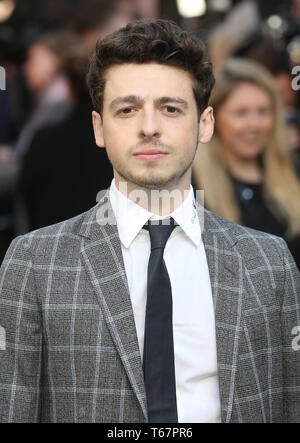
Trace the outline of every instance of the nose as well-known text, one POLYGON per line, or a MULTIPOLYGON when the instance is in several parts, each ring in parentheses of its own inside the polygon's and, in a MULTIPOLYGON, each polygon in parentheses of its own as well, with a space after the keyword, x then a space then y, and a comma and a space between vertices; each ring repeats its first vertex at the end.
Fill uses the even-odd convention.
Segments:
POLYGON ((159 117, 156 112, 155 109, 145 109, 141 114, 139 133, 139 137, 142 139, 153 138, 159 138, 161 135, 161 129, 160 124, 159 117))
POLYGON ((254 130, 260 129, 260 128, 262 124, 262 120, 260 115, 258 114, 260 113, 252 113, 248 118, 248 128, 254 130))

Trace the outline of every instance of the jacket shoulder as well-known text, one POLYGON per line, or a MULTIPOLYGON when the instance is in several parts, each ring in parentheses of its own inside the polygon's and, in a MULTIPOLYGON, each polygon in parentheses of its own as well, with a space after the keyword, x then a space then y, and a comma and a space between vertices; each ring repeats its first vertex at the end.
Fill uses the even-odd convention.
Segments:
POLYGON ((224 230, 229 230, 231 234, 238 240, 240 238, 263 238, 277 242, 283 239, 275 235, 241 225, 228 220, 206 209, 204 210, 205 218, 205 222, 209 221, 209 225, 215 224, 214 225, 216 229, 224 230))
POLYGON ((257 287, 257 293, 261 293, 261 288, 265 287, 265 294, 271 294, 276 287, 278 294, 290 294, 295 297, 300 293, 300 274, 294 259, 291 254, 284 239, 280 237, 236 224, 222 218, 214 214, 209 211, 205 211, 205 229, 213 230, 213 235, 204 235, 204 237, 209 237, 211 243, 210 247, 214 250, 219 260, 225 260, 226 262, 235 256, 238 258, 238 262, 242 264, 247 276, 252 282, 253 286, 257 287))
POLYGON ((267 262, 269 261, 273 262, 274 260, 280 265, 282 265, 283 256, 288 250, 286 243, 284 239, 275 235, 264 232, 237 224, 227 220, 205 209, 205 229, 208 224, 211 230, 213 225, 216 232, 220 231, 224 233, 235 248, 247 262, 250 259, 255 260, 259 257, 263 257, 263 261, 267 262))
POLYGON ((25 257, 29 253, 33 257, 42 262, 47 261, 54 252, 56 257, 60 256, 66 258, 66 254, 70 254, 72 249, 78 245, 80 248, 81 237, 82 239, 81 233, 85 231, 89 223, 92 223, 96 212, 97 205, 87 211, 69 219, 44 227, 16 237, 12 242, 6 254, 4 261, 9 260, 13 256, 14 258, 19 255, 25 257), (63 254, 58 254, 59 251, 63 254))

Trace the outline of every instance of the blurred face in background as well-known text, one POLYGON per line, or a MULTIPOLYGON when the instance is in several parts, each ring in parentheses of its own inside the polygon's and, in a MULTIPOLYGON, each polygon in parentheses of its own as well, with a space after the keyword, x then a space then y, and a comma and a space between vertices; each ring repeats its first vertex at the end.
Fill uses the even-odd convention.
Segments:
POLYGON ((300 17, 300 0, 292 0, 291 5, 291 12, 294 18, 299 19, 300 17))
POLYGON ((272 110, 272 103, 270 98, 266 91, 255 84, 243 82, 236 86, 230 94, 216 111, 216 127, 221 143, 224 156, 228 155, 238 157, 242 160, 252 160, 258 157, 262 152, 271 134, 274 122, 272 110))
POLYGON ((48 86, 54 79, 57 75, 59 71, 61 64, 59 57, 50 50, 45 46, 41 44, 35 44, 29 49, 25 66, 25 75, 28 87, 34 92, 39 93, 48 86))

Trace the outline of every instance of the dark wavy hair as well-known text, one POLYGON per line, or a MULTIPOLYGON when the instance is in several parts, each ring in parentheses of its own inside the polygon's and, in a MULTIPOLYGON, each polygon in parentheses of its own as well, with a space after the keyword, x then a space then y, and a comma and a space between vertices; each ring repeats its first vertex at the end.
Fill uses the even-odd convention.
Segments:
POLYGON ((127 25, 102 39, 98 40, 94 53, 91 58, 87 78, 87 82, 94 109, 102 115, 104 89, 105 85, 105 73, 108 68, 114 65, 129 63, 143 64, 152 62, 182 69, 190 73, 194 81, 193 90, 199 114, 207 107, 211 92, 214 85, 214 78, 211 64, 208 59, 206 48, 200 40, 170 21, 159 19, 157 20, 141 20, 127 25))

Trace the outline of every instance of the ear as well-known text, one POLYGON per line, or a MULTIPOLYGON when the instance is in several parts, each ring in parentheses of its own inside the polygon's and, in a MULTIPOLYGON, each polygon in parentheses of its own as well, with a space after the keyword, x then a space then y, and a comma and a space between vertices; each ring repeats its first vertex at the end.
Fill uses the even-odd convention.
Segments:
POLYGON ((97 146, 100 147, 105 147, 103 131, 103 126, 102 119, 100 115, 100 114, 95 111, 93 111, 92 114, 93 125, 95 140, 97 146))
POLYGON ((209 105, 202 113, 200 117, 200 122, 199 139, 199 143, 203 143, 203 144, 207 143, 211 140, 214 130, 214 125, 215 121, 213 113, 213 108, 209 105))

